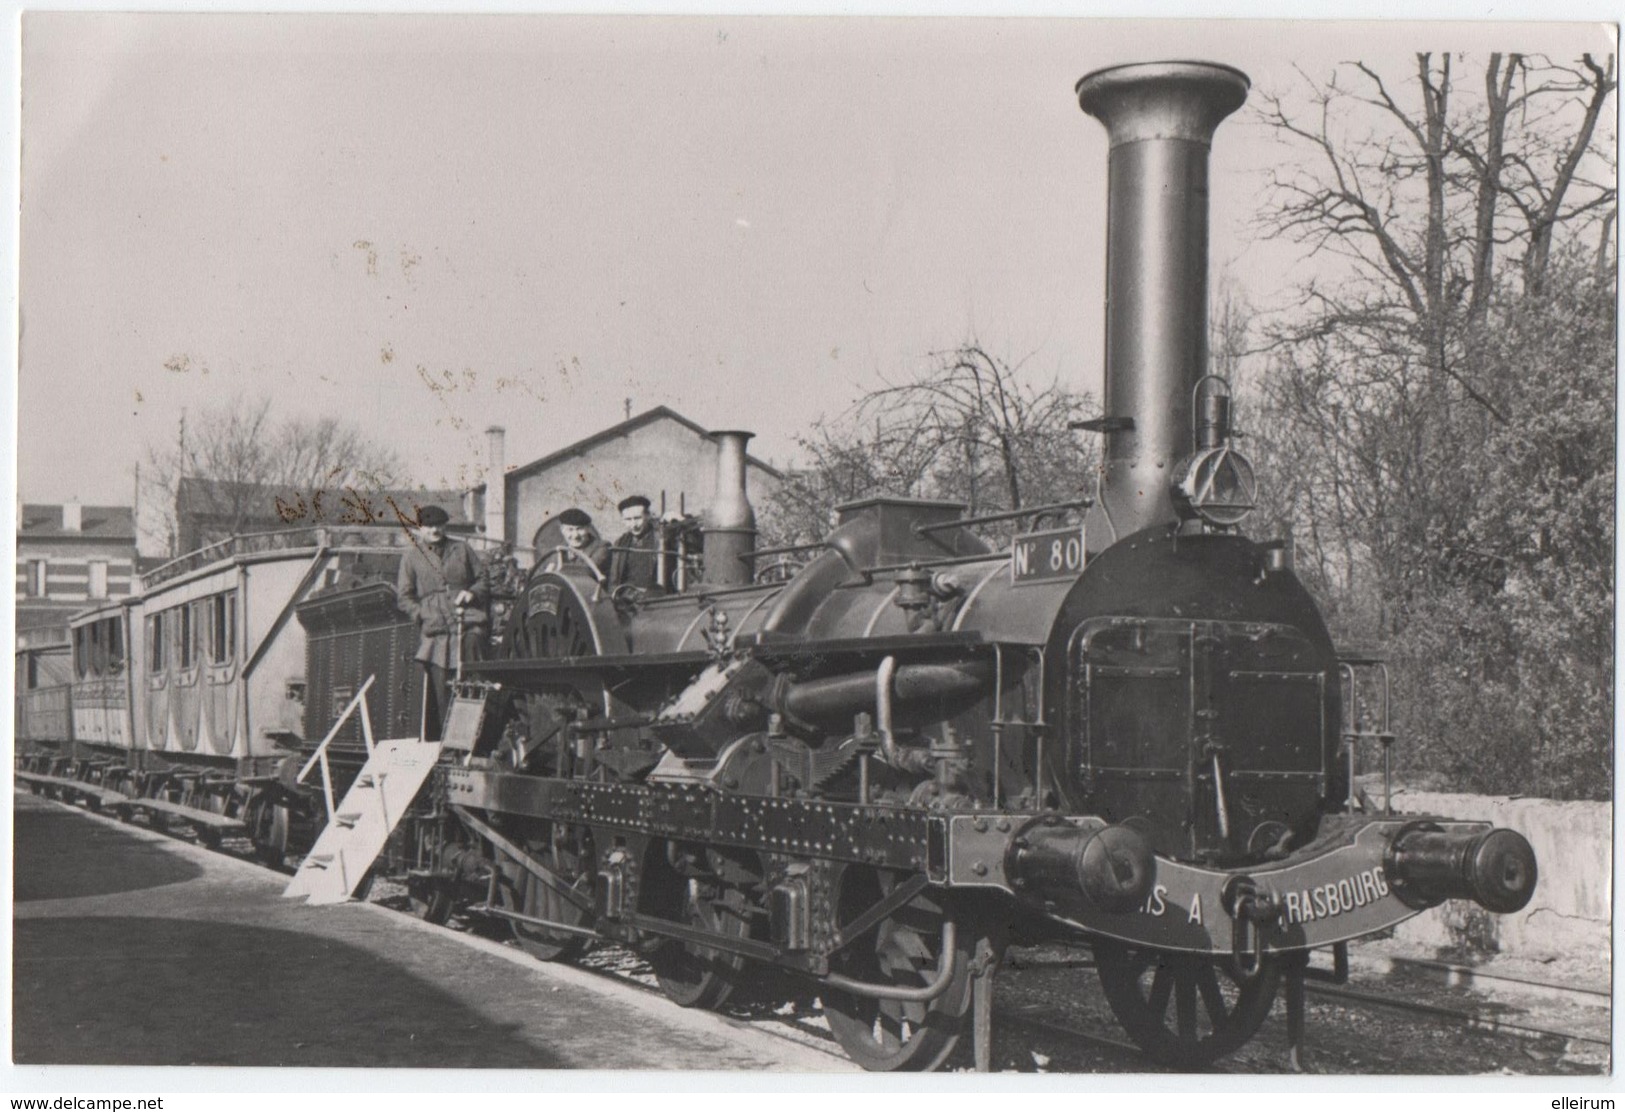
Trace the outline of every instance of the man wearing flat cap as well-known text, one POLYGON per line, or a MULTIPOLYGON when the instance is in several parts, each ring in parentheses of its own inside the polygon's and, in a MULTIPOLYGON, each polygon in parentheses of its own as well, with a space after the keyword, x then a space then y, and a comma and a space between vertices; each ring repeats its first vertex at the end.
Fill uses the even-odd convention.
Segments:
POLYGON ((674 587, 675 548, 666 523, 657 521, 651 512, 651 501, 643 495, 633 495, 621 501, 617 506, 626 529, 613 546, 608 579, 611 588, 629 585, 651 593, 664 593, 674 587), (661 562, 665 565, 663 578, 659 571, 661 562))
POLYGON ((419 625, 420 639, 415 659, 424 668, 426 693, 424 728, 426 740, 438 740, 451 702, 451 677, 457 665, 459 650, 463 660, 480 659, 487 632, 489 592, 483 565, 466 544, 445 536, 450 515, 441 507, 430 505, 420 509, 410 545, 402 558, 397 578, 397 604, 419 625), (462 616, 462 645, 455 642, 458 614, 462 616))

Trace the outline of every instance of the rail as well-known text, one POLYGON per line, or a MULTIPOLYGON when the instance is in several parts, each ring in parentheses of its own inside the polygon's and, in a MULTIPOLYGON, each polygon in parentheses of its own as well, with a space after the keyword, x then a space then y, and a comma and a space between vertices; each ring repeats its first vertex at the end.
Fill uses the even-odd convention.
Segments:
POLYGON ((329 821, 333 820, 335 813, 335 804, 331 771, 327 753, 329 746, 359 705, 361 717, 363 741, 370 761, 374 750, 374 742, 370 716, 365 697, 375 679, 375 675, 369 675, 294 779, 296 783, 302 784, 313 767, 320 765, 324 797, 329 821))

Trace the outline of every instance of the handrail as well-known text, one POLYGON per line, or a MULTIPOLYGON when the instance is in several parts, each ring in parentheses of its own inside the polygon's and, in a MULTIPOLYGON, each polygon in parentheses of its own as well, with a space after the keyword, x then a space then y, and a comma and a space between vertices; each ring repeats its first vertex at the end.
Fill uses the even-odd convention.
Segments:
POLYGON ((605 583, 606 575, 594 563, 583 555, 581 550, 561 545, 542 552, 538 552, 537 567, 541 566, 545 558, 561 554, 567 558, 561 561, 554 567, 546 570, 556 572, 567 566, 581 566, 590 571, 599 584, 605 583))
MULTIPOLYGON (((402 549, 410 542, 410 531, 400 524, 387 522, 349 523, 325 523, 234 534, 175 557, 138 577, 142 590, 150 589, 178 576, 228 557, 275 551, 296 551, 318 547, 402 549), (390 537, 390 542, 357 546, 344 544, 344 537, 356 533, 366 540, 369 535, 390 537)), ((480 534, 451 533, 453 537, 484 553, 505 546, 514 554, 534 552, 533 548, 505 542, 480 534)))
POLYGON ((820 540, 796 544, 749 550, 739 555, 740 560, 765 556, 784 555, 799 552, 810 551, 827 547, 827 540, 820 540))
POLYGON ((324 526, 302 526, 295 528, 252 532, 232 535, 180 555, 140 576, 143 589, 150 588, 187 571, 197 569, 217 560, 244 552, 272 550, 255 548, 253 543, 278 538, 294 539, 309 536, 308 543, 284 546, 289 550, 321 547, 326 541, 324 526))
POLYGON ((363 740, 370 760, 375 750, 369 714, 365 702, 365 696, 375 679, 375 675, 369 675, 294 779, 301 785, 313 766, 321 765, 324 795, 329 821, 333 819, 335 811, 331 771, 327 755, 328 747, 359 705, 361 710, 363 740))
POLYGON ((943 530, 1015 519, 1031 515, 1036 517, 1076 509, 1087 509, 1093 506, 1094 498, 1086 498, 1065 502, 1048 504, 930 524, 914 525, 914 532, 923 535, 943 530))
POLYGON ((856 581, 849 580, 835 585, 840 588, 870 586, 875 574, 916 569, 967 565, 995 561, 1008 564, 1010 557, 1010 549, 1000 551, 947 557, 925 557, 903 563, 867 566, 856 570, 862 578, 856 581))

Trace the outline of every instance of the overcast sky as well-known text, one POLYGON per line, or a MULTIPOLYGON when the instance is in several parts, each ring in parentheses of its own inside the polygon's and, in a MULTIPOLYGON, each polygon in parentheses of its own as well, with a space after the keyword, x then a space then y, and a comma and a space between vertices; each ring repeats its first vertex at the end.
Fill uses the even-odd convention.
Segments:
MULTIPOLYGON (((456 487, 483 480, 485 426, 506 425, 509 465, 524 463, 635 411, 666 403, 706 426, 755 429, 757 453, 784 463, 808 422, 974 333, 990 350, 1099 391, 1106 152, 1103 129, 1078 109, 1072 86, 1088 70, 1129 61, 1200 57, 1239 66, 1261 87, 1288 87, 1294 64, 1323 77, 1337 60, 1360 58, 1400 75, 1414 49, 1610 51, 1610 34, 1597 26, 1179 23, 1012 20, 119 15, 32 14, 24 21, 19 486, 27 500, 128 503, 143 444, 173 437, 178 416, 238 394, 271 393, 281 414, 345 414, 412 462, 418 482, 456 487)), ((1292 277, 1292 252, 1251 238, 1261 169, 1281 154, 1240 114, 1219 130, 1213 161, 1213 259, 1265 303, 1292 277)))

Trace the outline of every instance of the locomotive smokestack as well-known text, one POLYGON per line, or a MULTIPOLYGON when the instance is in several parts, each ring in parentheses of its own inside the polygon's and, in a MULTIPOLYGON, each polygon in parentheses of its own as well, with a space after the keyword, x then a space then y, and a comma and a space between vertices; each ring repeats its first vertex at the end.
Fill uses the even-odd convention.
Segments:
POLYGON ((746 491, 746 443, 755 434, 744 431, 720 431, 710 434, 718 446, 716 491, 706 515, 707 524, 704 533, 704 579, 711 585, 743 585, 751 583, 754 577, 753 564, 746 555, 756 546, 756 519, 746 491))
POLYGON ((1211 138, 1220 122, 1243 104, 1251 82, 1241 71, 1210 63, 1172 62, 1119 66, 1090 73, 1077 83, 1080 106, 1109 130, 1109 171, 1105 409, 1106 420, 1100 497, 1087 522, 1107 542, 1150 526, 1178 521, 1169 493, 1174 465, 1192 450, 1191 392, 1207 365, 1208 157, 1211 138))

